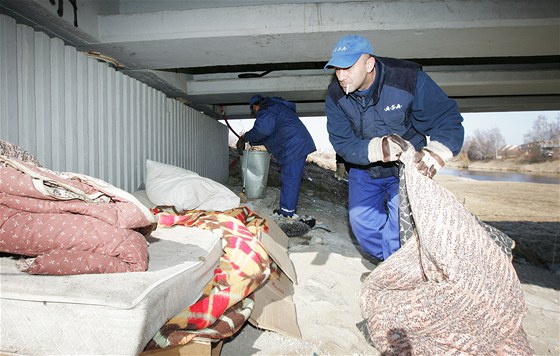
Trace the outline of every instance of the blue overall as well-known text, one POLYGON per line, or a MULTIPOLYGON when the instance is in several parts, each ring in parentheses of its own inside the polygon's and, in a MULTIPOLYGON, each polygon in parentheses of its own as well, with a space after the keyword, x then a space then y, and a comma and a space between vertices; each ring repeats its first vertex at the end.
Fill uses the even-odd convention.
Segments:
POLYGON ((307 155, 315 151, 316 147, 310 134, 297 115, 295 104, 278 97, 271 97, 261 102, 253 128, 244 134, 244 139, 252 145, 264 145, 269 152, 274 156, 281 168, 281 175, 280 210, 285 216, 291 216, 296 212, 300 187, 307 155))
POLYGON ((280 209, 282 214, 288 216, 293 216, 297 211, 298 200, 300 187, 303 176, 304 168, 306 160, 305 158, 300 158, 281 166, 281 181, 282 183, 280 195, 280 209))
POLYGON ((326 99, 327 127, 330 140, 336 152, 344 161, 349 169, 349 217, 352 230, 364 252, 381 259, 386 259, 400 247, 398 207, 398 163, 368 162, 368 144, 372 138, 393 134, 401 136, 419 150, 427 144, 427 137, 448 147, 455 156, 460 152, 464 137, 463 120, 458 110, 456 102, 448 97, 442 90, 416 63, 390 58, 375 57, 376 78, 370 88, 346 95, 337 80, 331 82, 326 99))

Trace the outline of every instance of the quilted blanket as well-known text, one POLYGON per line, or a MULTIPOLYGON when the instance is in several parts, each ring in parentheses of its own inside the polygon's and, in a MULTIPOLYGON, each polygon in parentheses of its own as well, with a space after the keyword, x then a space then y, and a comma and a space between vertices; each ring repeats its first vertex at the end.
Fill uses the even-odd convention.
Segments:
POLYGON ((206 286, 204 294, 196 303, 185 309, 166 323, 154 337, 145 349, 153 349, 186 344, 196 337, 223 339, 236 333, 249 317, 253 309, 254 304, 251 294, 266 281, 271 273, 271 259, 257 237, 261 231, 267 231, 266 222, 246 206, 221 212, 209 212, 197 210, 190 210, 174 214, 162 212, 157 213, 160 227, 177 225, 194 226, 209 230, 222 237, 223 255, 218 266, 215 270, 213 280, 206 286))
POLYGON ((512 241, 504 234, 482 223, 461 204, 454 196, 435 181, 420 174, 415 167, 412 158, 415 152, 411 147, 399 157, 403 165, 401 182, 406 182, 400 199, 410 205, 401 209, 401 222, 404 245, 370 274, 363 285, 360 294, 360 305, 370 343, 384 354, 435 354, 439 355, 486 354, 524 355, 533 354, 521 323, 527 312, 519 280, 511 262, 512 241))
MULTIPOLYGON (((148 209, 144 207, 131 195, 103 181, 85 175, 54 172, 38 167, 33 161, 25 162, 17 158, 0 154, 0 252, 20 255, 30 257, 19 261, 20 270, 33 274, 67 275, 76 274, 145 271, 148 265, 148 255, 147 242, 144 236, 155 228, 155 218, 148 209)), ((13 148, 9 150, 3 149, 1 153, 19 152, 13 148)), ((20 158, 25 157, 20 154, 15 154, 20 158)))

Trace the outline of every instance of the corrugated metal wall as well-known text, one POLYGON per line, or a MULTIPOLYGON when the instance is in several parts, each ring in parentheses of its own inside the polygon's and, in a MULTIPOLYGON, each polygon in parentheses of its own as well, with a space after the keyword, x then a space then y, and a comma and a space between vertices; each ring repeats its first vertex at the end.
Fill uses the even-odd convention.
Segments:
POLYGON ((76 51, 75 47, 65 46, 62 40, 35 31, 30 27, 16 23, 12 18, 0 14, 0 138, 19 145, 36 156, 43 166, 58 171, 79 172, 102 179, 127 191, 134 191, 144 180, 146 159, 180 166, 222 183, 228 180, 228 134, 226 126, 146 85, 115 70, 105 64, 76 51))

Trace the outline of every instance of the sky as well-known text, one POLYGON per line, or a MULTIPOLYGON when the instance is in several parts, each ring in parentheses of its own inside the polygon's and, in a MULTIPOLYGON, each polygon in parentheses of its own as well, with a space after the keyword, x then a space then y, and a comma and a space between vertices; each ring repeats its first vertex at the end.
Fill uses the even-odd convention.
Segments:
MULTIPOLYGON (((541 115, 551 120, 555 119, 560 116, 560 111, 528 111, 526 112, 504 112, 482 113, 470 113, 462 114, 464 119, 463 125, 465 129, 465 137, 472 136, 477 129, 481 131, 487 131, 497 127, 505 139, 505 143, 511 145, 519 145, 523 143, 523 136, 531 130, 532 130, 534 121, 541 115)), ((333 150, 328 138, 328 134, 326 128, 326 117, 301 117, 302 121, 306 126, 311 134, 319 151, 325 152, 333 150)), ((251 129, 255 119, 248 119, 246 120, 229 120, 230 124, 237 133, 241 134, 251 129)), ((234 136, 231 132, 229 136, 234 136)))

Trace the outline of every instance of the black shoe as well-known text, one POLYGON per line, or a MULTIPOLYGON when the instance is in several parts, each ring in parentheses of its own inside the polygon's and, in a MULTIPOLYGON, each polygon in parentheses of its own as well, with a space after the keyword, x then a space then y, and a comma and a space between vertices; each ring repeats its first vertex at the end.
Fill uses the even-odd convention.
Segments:
POLYGON ((288 215, 285 213, 280 209, 277 209, 273 210, 273 218, 275 214, 276 216, 281 217, 292 219, 298 219, 299 217, 298 215, 294 213, 293 215, 288 215))

